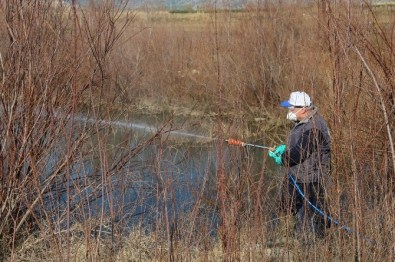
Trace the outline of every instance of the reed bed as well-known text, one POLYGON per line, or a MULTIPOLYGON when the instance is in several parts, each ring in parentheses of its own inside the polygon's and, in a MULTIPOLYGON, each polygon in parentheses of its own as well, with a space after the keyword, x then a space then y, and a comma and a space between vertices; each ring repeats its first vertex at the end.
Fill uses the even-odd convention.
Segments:
POLYGON ((272 3, 268 1, 249 6, 240 13, 207 5, 197 13, 172 14, 164 11, 126 9, 126 5, 107 1, 82 7, 49 1, 24 1, 11 0, 0 3, 0 130, 1 134, 0 179, 0 260, 9 261, 395 261, 395 200, 395 162, 394 137, 395 99, 393 30, 395 14, 391 8, 370 5, 366 2, 320 1, 316 3, 272 3), (308 92, 330 125, 332 137, 332 183, 327 192, 332 216, 353 230, 349 232, 337 226, 330 228, 326 238, 317 240, 308 235, 295 235, 293 230, 294 218, 279 211, 278 197, 284 170, 274 168, 264 153, 229 147, 222 140, 231 137, 274 145, 282 143, 290 127, 278 105, 294 89, 308 92), (135 131, 120 132, 103 121, 76 121, 80 119, 131 119, 136 112, 162 117, 154 132, 139 137, 135 131), (209 143, 178 143, 167 136, 172 130, 206 128, 209 143), (205 162, 197 165, 198 177, 188 180, 178 167, 193 158, 195 154, 204 154, 205 162), (180 192, 188 192, 186 201, 179 205, 180 192), (186 145, 204 150, 188 150, 186 145), (186 115, 187 121, 176 121, 186 115))

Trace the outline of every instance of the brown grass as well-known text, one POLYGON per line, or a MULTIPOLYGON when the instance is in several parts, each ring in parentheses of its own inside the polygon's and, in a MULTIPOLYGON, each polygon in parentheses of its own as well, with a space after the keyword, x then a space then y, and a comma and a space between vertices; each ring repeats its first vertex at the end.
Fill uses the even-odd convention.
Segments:
POLYGON ((395 109, 393 10, 362 5, 321 1, 315 5, 265 3, 260 6, 249 6, 245 12, 214 11, 191 14, 172 14, 161 11, 138 12, 114 9, 109 3, 82 9, 65 6, 52 7, 49 1, 15 1, 2 1, 0 11, 0 130, 1 134, 0 181, 0 260, 17 261, 221 261, 355 261, 394 261, 394 177, 395 155, 393 142, 395 109), (274 222, 271 214, 278 214, 277 192, 282 179, 264 156, 257 161, 248 151, 226 147, 220 141, 212 144, 208 161, 213 167, 201 165, 199 185, 184 182, 175 165, 169 169, 167 156, 185 151, 163 136, 169 128, 181 128, 174 119, 181 115, 190 117, 190 122, 209 122, 212 134, 221 139, 231 137, 261 141, 274 146, 284 140, 289 126, 277 104, 294 90, 306 90, 330 124, 333 141, 333 186, 328 192, 332 216, 355 230, 351 235, 338 227, 331 228, 327 238, 305 246, 292 235, 293 218, 286 216, 274 222), (127 119, 134 111, 150 114, 166 112, 168 116, 159 127, 159 131, 132 144, 134 133, 118 134, 111 126, 91 125, 69 120, 82 113, 94 119, 127 119), (125 200, 133 187, 145 179, 143 175, 147 169, 153 177, 132 204, 125 200), (191 193, 188 211, 175 210, 176 194, 180 187, 191 193), (159 204, 153 209, 139 213, 139 205, 152 198, 159 204), (93 203, 98 199, 104 199, 108 206, 93 203), (95 163, 91 170, 83 167, 87 163, 95 163), (364 236, 376 240, 373 245, 364 236))

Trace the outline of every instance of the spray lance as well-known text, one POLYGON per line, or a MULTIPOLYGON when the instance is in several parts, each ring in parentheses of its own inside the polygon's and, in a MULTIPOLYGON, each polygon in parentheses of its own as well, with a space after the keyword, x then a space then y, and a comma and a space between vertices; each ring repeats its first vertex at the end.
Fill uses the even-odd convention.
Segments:
POLYGON ((269 151, 269 157, 273 158, 276 163, 277 164, 281 166, 283 165, 282 160, 282 155, 285 153, 286 149, 286 145, 284 144, 282 144, 276 147, 270 147, 253 144, 243 142, 239 140, 233 139, 228 139, 226 140, 225 140, 229 145, 246 146, 259 148, 264 149, 268 149, 269 151))
POLYGON ((230 145, 243 146, 243 147, 247 146, 250 147, 254 147, 263 149, 267 149, 271 151, 274 151, 274 149, 273 147, 269 147, 260 145, 252 144, 243 142, 239 140, 233 139, 226 139, 228 140, 224 140, 230 145))

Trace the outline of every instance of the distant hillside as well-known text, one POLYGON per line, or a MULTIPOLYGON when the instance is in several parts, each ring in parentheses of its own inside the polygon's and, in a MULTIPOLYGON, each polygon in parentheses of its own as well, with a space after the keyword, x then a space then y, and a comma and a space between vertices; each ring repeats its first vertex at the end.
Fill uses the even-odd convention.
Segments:
MULTIPOLYGON (((196 10, 202 7, 207 6, 212 6, 216 3, 217 7, 220 8, 224 7, 234 9, 239 9, 244 7, 250 3, 257 3, 257 0, 222 0, 218 1, 212 0, 129 0, 127 5, 131 8, 161 8, 169 10, 196 10)), ((395 5, 395 0, 370 0, 369 3, 377 5, 395 5)), ((284 0, 281 2, 285 3, 287 2, 294 3, 303 3, 316 2, 316 0, 284 0)), ((76 2, 82 5, 85 5, 91 1, 99 2, 103 0, 76 0, 76 2)), ((125 0, 114 0, 118 3, 125 3, 125 0)), ((72 0, 66 0, 63 2, 69 3, 73 2, 72 0)), ((361 2, 360 0, 355 0, 356 3, 361 2)))
MULTIPOLYGON (((196 10, 204 6, 214 6, 215 2, 218 8, 225 7, 235 9, 241 8, 245 7, 248 3, 255 2, 250 0, 221 1, 207 0, 129 0, 127 5, 131 8, 162 8, 170 10, 180 10, 191 9, 196 10)), ((76 2, 82 5, 87 5, 91 0, 76 0, 76 2)), ((126 0, 116 0, 117 3, 124 3, 126 0)), ((72 0, 67 0, 63 2, 69 3, 73 2, 72 0)), ((103 0, 93 0, 96 2, 99 2, 103 0)))

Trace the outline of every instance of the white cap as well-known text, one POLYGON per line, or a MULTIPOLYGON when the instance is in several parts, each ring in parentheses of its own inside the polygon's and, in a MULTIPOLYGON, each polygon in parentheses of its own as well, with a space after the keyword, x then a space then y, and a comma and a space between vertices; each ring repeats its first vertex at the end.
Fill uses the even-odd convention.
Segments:
POLYGON ((290 95, 290 96, 289 100, 285 101, 282 101, 280 105, 283 107, 290 107, 294 106, 305 107, 310 107, 312 104, 310 97, 307 93, 298 91, 296 92, 292 92, 290 95))

